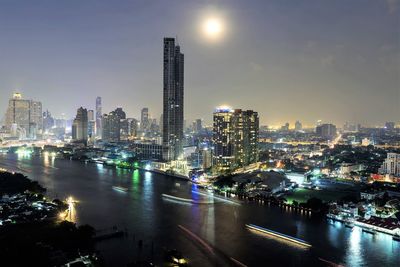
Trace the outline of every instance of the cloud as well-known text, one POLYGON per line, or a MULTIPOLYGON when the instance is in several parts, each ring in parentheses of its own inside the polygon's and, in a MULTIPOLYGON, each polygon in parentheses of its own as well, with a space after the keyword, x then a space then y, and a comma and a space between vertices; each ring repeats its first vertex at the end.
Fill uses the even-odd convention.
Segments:
POLYGON ((334 64, 336 60, 335 56, 331 55, 327 55, 327 56, 321 58, 321 64, 324 66, 332 66, 334 64))
POLYGON ((265 70, 265 68, 261 65, 257 63, 253 62, 250 62, 249 64, 251 69, 255 72, 261 72, 265 70))
POLYGON ((400 0, 386 0, 386 4, 388 9, 389 14, 393 14, 396 13, 397 10, 400 2, 400 0))

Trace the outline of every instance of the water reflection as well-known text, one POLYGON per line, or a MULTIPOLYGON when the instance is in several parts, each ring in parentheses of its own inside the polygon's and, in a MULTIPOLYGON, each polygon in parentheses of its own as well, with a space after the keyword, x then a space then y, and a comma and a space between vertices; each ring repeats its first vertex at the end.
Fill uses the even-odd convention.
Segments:
POLYGON ((361 244, 360 246, 362 234, 362 229, 358 227, 354 227, 351 231, 350 236, 348 239, 347 244, 348 247, 346 257, 346 262, 347 262, 349 266, 362 266, 365 264, 363 260, 363 256, 361 250, 361 244))

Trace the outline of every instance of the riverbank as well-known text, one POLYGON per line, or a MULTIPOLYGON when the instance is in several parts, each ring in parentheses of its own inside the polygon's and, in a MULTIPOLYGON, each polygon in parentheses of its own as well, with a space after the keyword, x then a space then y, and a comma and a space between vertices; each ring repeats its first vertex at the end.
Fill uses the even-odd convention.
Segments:
POLYGON ((94 244, 93 240, 94 230, 90 225, 83 225, 78 227, 73 223, 65 221, 60 222, 58 214, 68 206, 59 200, 48 200, 44 194, 47 190, 36 182, 19 173, 9 172, 3 168, 0 172, 0 253, 1 263, 5 266, 60 266, 78 257, 82 253, 90 255, 94 253, 94 244))

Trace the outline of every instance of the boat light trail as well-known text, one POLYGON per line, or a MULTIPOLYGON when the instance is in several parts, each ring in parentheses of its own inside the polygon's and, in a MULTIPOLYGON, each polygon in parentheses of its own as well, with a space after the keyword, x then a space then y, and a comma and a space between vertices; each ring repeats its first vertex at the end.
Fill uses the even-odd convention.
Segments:
POLYGON ((293 237, 280 233, 252 224, 246 224, 246 227, 251 230, 268 235, 291 242, 304 247, 309 248, 311 247, 311 244, 305 241, 295 237, 293 237))
POLYGON ((216 196, 212 194, 203 193, 198 191, 192 190, 192 194, 193 193, 205 196, 214 198, 215 199, 219 200, 223 202, 225 202, 236 205, 241 205, 241 204, 232 200, 227 199, 222 197, 216 196))
POLYGON ((198 201, 191 199, 178 197, 166 194, 162 194, 163 197, 167 199, 171 199, 177 201, 186 202, 184 203, 201 204, 212 204, 215 202, 209 201, 198 201))

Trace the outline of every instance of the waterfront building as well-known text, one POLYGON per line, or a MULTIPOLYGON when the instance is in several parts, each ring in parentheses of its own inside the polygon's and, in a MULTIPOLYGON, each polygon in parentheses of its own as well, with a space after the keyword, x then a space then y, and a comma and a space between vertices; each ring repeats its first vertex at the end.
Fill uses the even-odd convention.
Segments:
POLYGON ((74 141, 86 143, 88 139, 88 113, 86 108, 80 107, 77 111, 77 115, 73 121, 72 128, 72 140, 74 141))
POLYGON ((36 139, 36 135, 42 131, 43 127, 42 106, 41 102, 37 101, 23 99, 21 93, 15 93, 9 101, 8 108, 6 114, 6 119, 5 123, 6 129, 10 132, 11 136, 16 137, 20 139, 36 139))
POLYGON ((163 141, 164 151, 163 156, 164 160, 175 160, 181 157, 183 150, 184 103, 184 56, 180 50, 180 46, 175 44, 175 38, 164 38, 163 55, 163 137, 163 141))
POLYGON ((379 168, 379 173, 383 174, 387 174, 392 175, 399 177, 400 175, 400 154, 396 153, 387 153, 387 157, 383 163, 380 169, 379 168))
POLYGON ((163 149, 162 145, 157 144, 153 143, 134 143, 130 145, 130 150, 134 153, 135 157, 139 160, 162 160, 163 153, 163 149))
POLYGON ((251 110, 244 110, 238 109, 234 110, 226 107, 216 109, 213 115, 213 143, 214 149, 213 158, 213 162, 218 171, 223 171, 232 170, 241 167, 247 166, 258 161, 258 146, 259 120, 258 113, 251 110))
POLYGON ((97 97, 96 100, 96 124, 96 136, 100 138, 101 138, 102 128, 102 101, 101 97, 97 97))
POLYGON ((337 133, 336 126, 332 124, 321 124, 316 127, 316 134, 321 137, 324 138, 329 139, 333 139, 336 135, 337 133))

